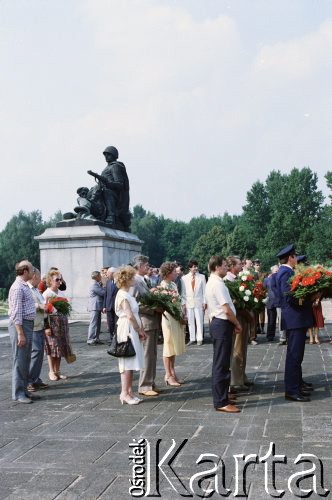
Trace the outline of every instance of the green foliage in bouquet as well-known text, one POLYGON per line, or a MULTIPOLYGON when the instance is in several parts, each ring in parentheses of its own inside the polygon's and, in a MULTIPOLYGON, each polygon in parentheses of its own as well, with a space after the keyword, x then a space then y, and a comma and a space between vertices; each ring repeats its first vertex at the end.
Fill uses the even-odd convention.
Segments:
POLYGON ((263 286, 262 282, 256 281, 254 277, 250 272, 242 271, 234 281, 225 280, 225 284, 229 290, 231 298, 237 310, 238 309, 260 312, 267 301, 267 295, 266 290, 263 286))
POLYGON ((141 305, 146 306, 153 309, 159 309, 168 312, 172 317, 178 321, 181 321, 182 317, 181 305, 181 301, 178 292, 174 290, 167 289, 161 286, 156 287, 151 289, 148 293, 141 296, 139 301, 141 305))
POLYGON ((47 313, 52 313, 53 311, 53 306, 59 314, 62 314, 66 316, 70 315, 72 308, 72 307, 66 298, 62 297, 56 297, 54 298, 49 298, 47 303, 48 309, 47 313))

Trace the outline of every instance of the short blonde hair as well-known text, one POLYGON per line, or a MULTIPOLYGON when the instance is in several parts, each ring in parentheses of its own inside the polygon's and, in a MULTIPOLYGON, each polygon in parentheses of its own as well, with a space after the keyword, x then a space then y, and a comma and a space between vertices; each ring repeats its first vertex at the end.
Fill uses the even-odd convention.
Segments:
POLYGON ((177 266, 177 263, 168 261, 161 264, 159 271, 162 279, 166 278, 177 266))
POLYGON ((52 280, 52 279, 54 276, 58 276, 61 277, 61 275, 60 271, 56 270, 51 270, 47 273, 46 278, 46 282, 47 286, 51 286, 52 280))
POLYGON ((128 286, 129 283, 136 274, 136 271, 132 266, 128 265, 126 266, 122 266, 114 273, 115 282, 118 288, 124 287, 128 286))

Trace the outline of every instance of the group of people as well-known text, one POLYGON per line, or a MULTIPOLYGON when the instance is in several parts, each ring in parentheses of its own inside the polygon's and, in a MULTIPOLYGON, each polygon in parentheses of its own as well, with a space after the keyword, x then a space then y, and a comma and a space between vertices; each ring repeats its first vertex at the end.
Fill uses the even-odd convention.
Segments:
MULTIPOLYGON (((272 342, 275 338, 276 328, 276 324, 279 323, 279 345, 287 345, 287 331, 282 327, 281 318, 281 305, 278 291, 276 278, 280 267, 278 264, 271 267, 271 272, 264 278, 263 283, 268 292, 268 300, 266 304, 267 316, 267 339, 272 342)), ((308 329, 309 339, 309 344, 320 344, 319 335, 319 331, 325 327, 324 319, 322 309, 321 297, 316 297, 311 306, 312 308, 311 324, 308 329)), ((297 255, 297 264, 305 264, 306 260, 306 255, 297 255)))
POLYGON ((99 338, 102 313, 106 313, 109 332, 109 343, 111 344, 115 331, 119 342, 126 340, 129 334, 133 343, 136 354, 134 358, 119 358, 119 365, 122 389, 120 396, 121 403, 138 404, 141 400, 140 396, 135 396, 132 389, 132 370, 140 370, 138 394, 148 396, 157 396, 159 392, 155 385, 158 341, 160 329, 163 333, 163 358, 165 370, 165 383, 177 387, 181 385, 175 371, 175 356, 184 353, 184 336, 183 325, 169 314, 160 310, 141 305, 139 300, 154 286, 160 286, 166 289, 177 290, 175 282, 177 263, 165 262, 156 273, 149 263, 148 257, 140 255, 134 259, 133 266, 122 266, 118 269, 113 267, 92 272, 91 276, 92 282, 89 289, 88 307, 90 315, 87 344, 92 346, 104 343, 99 338), (157 279, 153 280, 154 275, 157 279))
POLYGON ((108 268, 104 268, 100 271, 93 271, 91 274, 91 283, 88 294, 88 310, 90 313, 90 321, 88 331, 87 345, 93 346, 105 343, 100 340, 101 322, 101 314, 104 313, 106 314, 108 328, 110 336, 110 342, 112 340, 116 325, 115 304, 115 299, 118 289, 114 281, 114 273, 117 268, 112 267, 108 268))
MULTIPOLYGON (((247 349, 257 331, 257 323, 263 331, 265 321, 250 311, 239 309, 234 305, 225 281, 234 281, 241 270, 246 269, 257 274, 256 278, 261 279, 259 262, 243 261, 237 256, 212 256, 208 265, 210 275, 207 281, 204 275, 198 272, 198 262, 192 259, 188 264, 188 273, 184 275, 184 269, 175 262, 165 262, 159 267, 158 282, 152 285, 149 258, 138 254, 131 265, 93 271, 89 295, 90 320, 87 343, 94 346, 103 342, 99 338, 102 312, 106 313, 111 342, 115 332, 118 342, 126 341, 129 335, 132 341, 136 355, 129 358, 119 358, 119 370, 121 378, 120 402, 132 405, 140 403, 143 397, 156 397, 160 391, 156 385, 157 346, 160 328, 163 336, 163 360, 166 386, 179 387, 183 384, 177 375, 175 366, 176 356, 185 353, 185 323, 189 329, 188 347, 196 342, 198 347, 203 344, 204 312, 208 314, 210 334, 213 341, 212 390, 214 408, 219 412, 236 413, 241 410, 235 404, 239 392, 249 389, 253 384, 246 375, 247 349), (157 285, 178 294, 181 301, 182 321, 177 320, 167 312, 143 304, 142 297, 150 292, 151 287, 157 285), (137 395, 133 390, 133 370, 140 370, 137 395)), ((57 313, 55 309, 50 313, 47 304, 48 298, 62 295, 61 288, 66 286, 59 270, 51 267, 46 277, 47 285, 41 285, 40 272, 27 261, 21 261, 16 267, 17 277, 9 292, 10 321, 9 329, 13 350, 13 399, 25 403, 32 402, 31 392, 47 386, 40 378, 42 360, 41 349, 45 348, 48 358, 50 380, 56 380, 65 376, 60 373, 60 361, 70 350, 67 317, 57 313), (33 342, 38 346, 39 357, 34 356, 33 342), (42 296, 37 287, 41 290, 47 286, 42 296)), ((313 326, 313 307, 317 307, 320 297, 316 296, 312 302, 300 303, 288 293, 290 289, 289 278, 293 275, 297 260, 294 245, 290 245, 278 253, 279 265, 272 268, 264 283, 269 291, 267 339, 272 340, 275 334, 276 308, 281 309, 281 331, 287 332, 287 350, 285 370, 285 398, 294 401, 308 402, 312 386, 303 380, 301 365, 303 360, 306 330, 313 326)))
POLYGON ((25 259, 15 265, 16 278, 10 289, 8 298, 9 310, 9 332, 13 355, 12 384, 12 399, 24 404, 30 404, 35 399, 39 399, 38 395, 31 394, 41 389, 47 389, 48 385, 41 380, 41 373, 45 350, 48 360, 50 380, 56 381, 67 377, 59 371, 62 357, 68 357, 72 355, 69 334, 68 320, 67 316, 58 313, 57 309, 49 303, 50 299, 64 296, 63 290, 67 287, 58 268, 51 268, 42 281, 40 271, 25 259))

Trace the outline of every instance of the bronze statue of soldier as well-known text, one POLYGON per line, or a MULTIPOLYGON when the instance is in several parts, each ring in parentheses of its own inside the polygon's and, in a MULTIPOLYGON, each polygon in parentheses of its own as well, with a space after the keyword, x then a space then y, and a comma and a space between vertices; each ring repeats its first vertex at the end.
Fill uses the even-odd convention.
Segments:
POLYGON ((99 183, 99 191, 100 199, 106 207, 105 222, 113 228, 125 231, 130 231, 129 191, 129 181, 125 166, 122 162, 118 161, 118 150, 113 146, 109 146, 103 151, 107 165, 100 175, 88 169, 88 174, 93 176, 99 183))

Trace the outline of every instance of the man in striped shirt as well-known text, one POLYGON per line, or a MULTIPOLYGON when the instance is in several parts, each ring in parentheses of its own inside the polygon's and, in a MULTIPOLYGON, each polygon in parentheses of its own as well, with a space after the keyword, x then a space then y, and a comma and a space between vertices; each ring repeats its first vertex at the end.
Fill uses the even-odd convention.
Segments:
POLYGON ((29 261, 25 260, 16 264, 15 268, 16 272, 16 278, 9 291, 8 301, 9 305, 9 331, 13 354, 12 385, 12 399, 21 403, 33 403, 27 389, 31 352, 34 321, 36 314, 36 310, 34 298, 30 288, 27 282, 33 277, 34 269, 32 265, 29 261))

